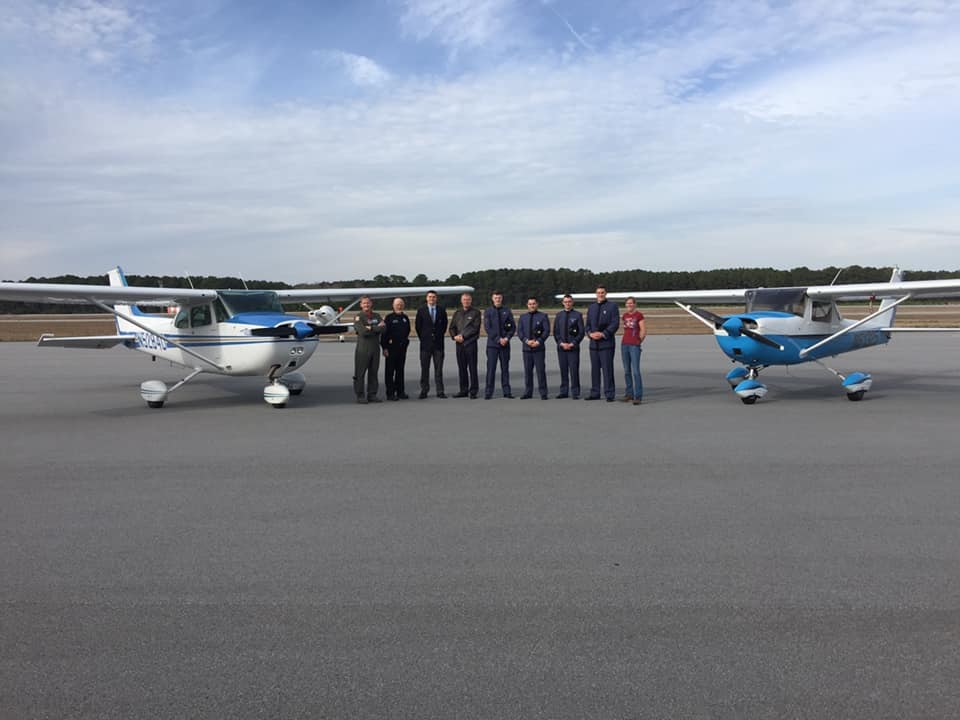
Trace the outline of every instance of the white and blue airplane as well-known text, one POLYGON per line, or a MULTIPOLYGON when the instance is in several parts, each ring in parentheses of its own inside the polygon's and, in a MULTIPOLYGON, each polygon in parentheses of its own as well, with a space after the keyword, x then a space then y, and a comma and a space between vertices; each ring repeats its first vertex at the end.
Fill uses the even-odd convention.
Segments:
POLYGON ((233 376, 266 376, 268 383, 263 392, 264 401, 276 408, 285 407, 291 395, 299 395, 307 383, 300 370, 317 348, 320 335, 347 333, 353 325, 339 322, 341 316, 359 302, 361 297, 380 298, 423 295, 432 290, 440 294, 473 292, 472 286, 395 287, 255 290, 221 290, 135 287, 129 286, 119 266, 108 273, 110 285, 26 283, 0 283, 0 300, 42 303, 91 304, 113 315, 116 320, 116 335, 75 337, 41 336, 38 345, 74 348, 105 348, 121 345, 187 368, 191 372, 170 387, 160 380, 147 380, 140 385, 140 395, 150 408, 161 408, 169 395, 203 372, 233 376), (284 312, 283 303, 297 304, 351 302, 340 314, 328 305, 310 311, 307 318, 284 312), (176 306, 176 313, 146 313, 139 306, 176 306))
MULTIPOLYGON (((607 293, 607 300, 621 300, 632 296, 638 304, 674 303, 711 329, 722 352, 737 365, 725 378, 744 404, 753 404, 768 392, 757 377, 765 367, 815 362, 839 378, 848 400, 859 401, 872 386, 872 375, 859 371, 845 375, 823 363, 822 359, 889 342, 893 332, 959 332, 960 328, 894 328, 897 306, 911 299, 960 297, 960 278, 923 281, 904 281, 902 271, 895 268, 889 282, 801 287, 607 293), (874 298, 882 300, 877 310, 856 321, 843 318, 837 305, 839 300, 865 300, 874 298), (745 311, 726 316, 718 315, 693 303, 713 305, 745 304, 745 311)), ((593 300, 592 293, 573 294, 575 300, 593 300)))

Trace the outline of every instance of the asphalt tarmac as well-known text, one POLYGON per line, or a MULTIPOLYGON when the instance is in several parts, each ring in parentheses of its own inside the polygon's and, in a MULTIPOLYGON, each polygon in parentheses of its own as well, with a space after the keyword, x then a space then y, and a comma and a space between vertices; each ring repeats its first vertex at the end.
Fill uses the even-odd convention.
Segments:
MULTIPOLYGON (((123 349, 89 351, 0 343, 0 718, 954 718, 960 716, 960 446, 960 336, 920 334, 834 360, 837 369, 872 371, 875 387, 861 403, 847 402, 832 375, 815 366, 765 371, 770 394, 754 407, 743 406, 722 381, 729 364, 709 337, 653 336, 643 355, 644 405, 564 400, 435 399, 356 405, 350 385, 353 345, 324 343, 305 370, 309 387, 281 411, 261 401, 262 379, 202 377, 175 393, 162 410, 147 410, 136 391, 142 379, 177 380, 179 370, 123 349)), ((407 367, 408 393, 417 396, 416 342, 407 367)), ((521 391, 519 347, 513 349, 513 392, 521 391)), ((446 363, 447 393, 456 391, 453 351, 446 363)), ((556 361, 548 360, 551 396, 557 392, 556 361)))

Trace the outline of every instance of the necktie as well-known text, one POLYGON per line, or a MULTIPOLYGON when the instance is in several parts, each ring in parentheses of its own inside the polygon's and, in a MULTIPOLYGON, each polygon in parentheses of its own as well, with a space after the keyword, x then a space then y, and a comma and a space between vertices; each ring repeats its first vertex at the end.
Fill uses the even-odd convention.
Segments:
POLYGON ((435 307, 431 306, 430 309, 431 322, 435 323, 436 319, 436 311, 435 307))

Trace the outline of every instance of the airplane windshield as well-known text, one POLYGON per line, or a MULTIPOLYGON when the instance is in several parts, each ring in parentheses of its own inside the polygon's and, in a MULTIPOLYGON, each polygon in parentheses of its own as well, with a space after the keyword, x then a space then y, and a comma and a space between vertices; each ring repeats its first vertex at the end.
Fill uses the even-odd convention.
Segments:
POLYGON ((802 317, 804 312, 804 304, 805 288, 780 288, 776 289, 761 289, 746 291, 747 312, 762 311, 770 311, 794 314, 802 317))
POLYGON ((218 294, 231 317, 241 313, 262 312, 271 312, 282 313, 283 309, 276 292, 270 291, 250 291, 233 290, 229 291, 219 291, 218 294))

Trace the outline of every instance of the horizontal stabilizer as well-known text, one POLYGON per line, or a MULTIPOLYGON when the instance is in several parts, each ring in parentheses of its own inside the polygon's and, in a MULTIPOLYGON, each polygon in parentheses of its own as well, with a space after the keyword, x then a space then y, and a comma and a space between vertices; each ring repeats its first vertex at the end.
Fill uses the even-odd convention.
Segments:
POLYGON ((49 334, 43 334, 38 341, 38 346, 51 346, 75 348, 103 349, 115 346, 131 339, 130 335, 85 336, 79 337, 59 337, 49 334))

